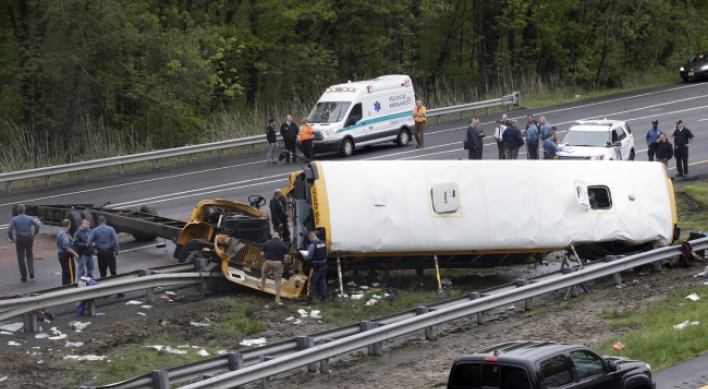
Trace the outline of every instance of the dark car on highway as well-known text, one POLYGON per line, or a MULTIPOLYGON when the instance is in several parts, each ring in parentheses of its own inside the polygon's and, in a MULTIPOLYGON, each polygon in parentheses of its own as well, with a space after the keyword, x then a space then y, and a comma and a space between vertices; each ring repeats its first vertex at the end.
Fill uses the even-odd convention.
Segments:
POLYGON ((478 349, 457 358, 452 367, 447 386, 448 389, 548 389, 552 388, 573 389, 589 388, 604 389, 657 389, 652 379, 651 368, 647 363, 620 357, 602 357, 585 346, 536 341, 510 341, 478 349))
POLYGON ((680 74, 684 82, 688 82, 692 78, 708 78, 708 52, 703 53, 698 53, 693 56, 687 63, 680 67, 680 74))

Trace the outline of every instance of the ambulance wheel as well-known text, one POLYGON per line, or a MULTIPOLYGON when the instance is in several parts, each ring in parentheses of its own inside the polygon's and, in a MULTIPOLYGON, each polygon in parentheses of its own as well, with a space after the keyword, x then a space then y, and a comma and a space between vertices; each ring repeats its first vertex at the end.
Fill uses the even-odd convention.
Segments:
POLYGON ((354 149, 354 145, 353 141, 349 138, 346 138, 342 143, 340 150, 340 155, 343 157, 349 157, 353 155, 354 149))
POLYGON ((407 145, 410 141, 410 135, 408 131, 409 130, 403 129, 399 132, 399 134, 397 138, 396 143, 399 147, 403 147, 407 145))
POLYGON ((635 151, 633 148, 630 152, 629 160, 632 161, 636 160, 635 159, 635 151))

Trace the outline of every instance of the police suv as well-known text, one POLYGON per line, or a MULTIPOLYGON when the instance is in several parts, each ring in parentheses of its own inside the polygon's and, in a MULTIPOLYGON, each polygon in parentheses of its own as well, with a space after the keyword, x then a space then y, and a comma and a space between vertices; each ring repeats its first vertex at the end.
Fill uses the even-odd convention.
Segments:
POLYGON ((612 160, 635 160, 635 143, 632 131, 626 122, 613 120, 588 120, 586 121, 577 121, 566 133, 562 141, 563 145, 555 155, 560 159, 612 160))
POLYGON ((307 118, 314 128, 314 152, 318 154, 332 152, 338 152, 345 157, 351 156, 356 148, 388 142, 393 142, 402 147, 409 143, 414 125, 412 111, 415 106, 415 95, 410 77, 405 75, 386 75, 370 80, 335 85, 327 88, 307 118))

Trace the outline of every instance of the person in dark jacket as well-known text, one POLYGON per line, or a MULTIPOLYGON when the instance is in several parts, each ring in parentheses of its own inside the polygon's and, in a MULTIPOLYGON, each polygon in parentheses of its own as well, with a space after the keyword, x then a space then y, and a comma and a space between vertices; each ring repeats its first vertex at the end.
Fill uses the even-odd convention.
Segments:
POLYGON ((266 135, 268 144, 267 153, 267 166, 276 165, 278 164, 276 157, 277 140, 276 138, 275 119, 270 119, 269 124, 266 128, 266 135))
POLYGON ((21 277, 21 282, 27 282, 27 273, 29 270, 29 277, 34 279, 33 250, 33 244, 34 238, 39 231, 40 227, 39 223, 32 217, 25 215, 25 205, 19 204, 17 207, 17 216, 13 217, 10 222, 8 228, 8 235, 11 241, 15 242, 17 256, 17 260, 21 277))
POLYGON ((287 212, 287 205, 285 197, 282 196, 282 189, 275 189, 274 196, 271 200, 269 205, 271 216, 271 220, 274 230, 279 233, 284 242, 290 242, 289 218, 287 212))
POLYGON ((521 132, 517 125, 518 124, 516 120, 511 120, 511 126, 504 131, 503 135, 503 139, 505 142, 507 147, 506 152, 506 159, 518 159, 518 155, 520 147, 524 146, 524 142, 522 137, 521 132))
POLYGON ((657 161, 661 162, 668 167, 668 162, 673 156, 673 148, 671 143, 667 139, 665 134, 661 133, 657 142, 655 149, 657 161))
POLYGON ((480 119, 476 118, 475 121, 475 128, 477 132, 479 139, 480 143, 478 149, 478 155, 477 159, 481 160, 482 158, 483 160, 483 148, 484 144, 483 142, 483 138, 486 137, 486 134, 480 125, 480 119))
POLYGON ((280 130, 281 135, 284 141, 284 148, 290 152, 290 156, 286 158, 286 163, 290 163, 290 160, 295 161, 296 151, 296 141, 299 131, 298 125, 293 122, 291 114, 286 116, 286 121, 281 125, 280 130))
POLYGON ((87 243, 92 231, 90 227, 90 223, 87 219, 83 219, 81 227, 75 233, 73 241, 74 246, 74 250, 79 256, 76 269, 77 273, 76 283, 81 277, 88 276, 89 278, 93 278, 94 264, 93 258, 94 250, 88 247, 87 243))
POLYGON ((675 149, 674 154, 676 158, 677 176, 680 177, 688 175, 688 150, 694 140, 694 136, 690 130, 683 125, 682 120, 678 120, 674 129, 671 133, 670 136, 674 138, 674 143, 675 149))
POLYGON ((469 120, 469 125, 466 134, 466 140, 467 144, 472 144, 467 148, 468 154, 468 159, 471 160, 475 159, 479 159, 479 149, 481 142, 478 133, 476 129, 476 120, 473 118, 469 120))

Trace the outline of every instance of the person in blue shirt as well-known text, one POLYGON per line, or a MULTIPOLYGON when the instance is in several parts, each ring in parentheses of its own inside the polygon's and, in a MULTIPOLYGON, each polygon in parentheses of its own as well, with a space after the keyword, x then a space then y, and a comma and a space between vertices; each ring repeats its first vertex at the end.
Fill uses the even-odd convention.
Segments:
POLYGON ((654 159, 657 147, 657 141, 659 140, 659 136, 663 133, 661 129, 658 128, 658 120, 652 120, 652 128, 649 129, 646 135, 646 143, 648 147, 648 155, 649 161, 654 161, 654 159))
POLYGON ((514 160, 518 158, 519 149, 524 145, 524 141, 520 130, 517 126, 517 120, 511 120, 511 126, 506 129, 503 134, 502 137, 506 144, 506 159, 510 159, 514 160))
POLYGON ((312 267, 310 274, 310 287, 308 293, 308 298, 304 305, 312 305, 315 292, 316 289, 319 289, 319 293, 322 304, 326 304, 327 290, 326 278, 327 270, 327 260, 328 252, 326 243, 318 238, 316 232, 310 230, 308 237, 311 243, 308 247, 307 253, 304 257, 304 259, 311 261, 312 267))
POLYGON ((557 130, 555 126, 552 126, 549 131, 549 133, 547 137, 544 141, 543 147, 544 151, 544 159, 548 159, 553 160, 558 150, 558 145, 554 139, 557 130))
POLYGON ((529 115, 529 122, 527 125, 526 133, 527 155, 527 159, 531 159, 538 160, 539 134, 538 128, 536 124, 533 120, 533 116, 529 115))
POLYGON ((117 275, 116 264, 116 258, 119 252, 119 244, 116 232, 112 227, 106 225, 106 217, 102 215, 98 217, 99 226, 91 232, 87 241, 87 247, 90 249, 95 247, 97 251, 97 258, 100 277, 102 278, 107 276, 107 267, 110 271, 111 275, 117 275))
POLYGON ((76 282, 78 282, 81 277, 87 276, 93 278, 94 263, 93 258, 94 249, 87 247, 88 239, 92 231, 90 228, 90 223, 87 219, 83 219, 81 227, 76 232, 74 236, 74 251, 80 255, 77 266, 77 278, 76 282))
POLYGON ((25 207, 22 203, 17 206, 17 215, 11 219, 8 229, 8 235, 11 241, 15 243, 18 264, 21 275, 21 282, 27 282, 27 272, 29 269, 29 277, 34 279, 33 252, 33 244, 34 238, 40 229, 40 224, 32 217, 25 215, 25 207))
POLYGON ((73 240, 70 233, 71 223, 69 219, 64 219, 56 240, 57 241, 58 257, 62 271, 62 285, 69 285, 74 283, 75 265, 74 260, 79 258, 79 255, 73 250, 73 240))
POLYGON ((545 116, 541 116, 539 119, 540 135, 540 141, 543 142, 547 139, 549 133, 552 126, 550 123, 548 123, 545 116))

